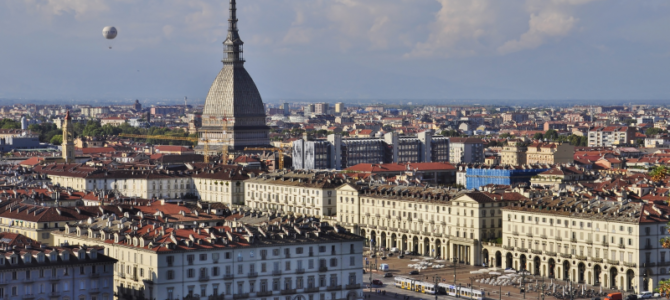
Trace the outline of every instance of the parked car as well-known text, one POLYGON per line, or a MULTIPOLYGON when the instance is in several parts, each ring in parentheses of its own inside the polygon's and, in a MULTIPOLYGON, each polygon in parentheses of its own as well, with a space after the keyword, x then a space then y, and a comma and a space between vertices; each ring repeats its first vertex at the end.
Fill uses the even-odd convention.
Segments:
POLYGON ((413 270, 409 272, 409 275, 418 275, 419 273, 419 271, 417 270, 413 270))
POLYGON ((626 300, 637 300, 638 298, 638 296, 633 294, 629 295, 626 298, 626 300))
POLYGON ((393 277, 393 274, 389 272, 388 272, 384 274, 384 277, 388 278, 389 277, 393 277))
POLYGON ((380 258, 383 260, 386 260, 387 258, 388 257, 384 256, 380 258))
POLYGON ((661 296, 661 294, 659 293, 654 293, 653 296, 655 298, 660 298, 661 296))
POLYGON ((383 285, 382 281, 381 281, 377 279, 376 279, 372 281, 372 285, 380 286, 383 285))
POLYGON ((403 253, 406 255, 410 255, 412 252, 408 250, 407 250, 403 253))
POLYGON ((394 253, 398 253, 399 251, 399 249, 395 247, 394 247, 390 249, 390 252, 394 253))
POLYGON ((653 293, 648 291, 638 294, 637 297, 639 299, 649 299, 653 297, 653 293))
POLYGON ((398 257, 398 258, 403 259, 404 257, 403 253, 402 255, 401 253, 398 257))

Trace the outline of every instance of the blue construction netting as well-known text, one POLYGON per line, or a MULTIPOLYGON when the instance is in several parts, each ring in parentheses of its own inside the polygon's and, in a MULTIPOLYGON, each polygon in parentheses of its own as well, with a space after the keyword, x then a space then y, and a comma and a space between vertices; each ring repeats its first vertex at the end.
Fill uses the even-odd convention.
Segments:
POLYGON ((492 169, 468 168, 466 171, 466 188, 471 189, 475 188, 478 189, 482 186, 490 184, 503 185, 512 185, 525 182, 530 182, 531 177, 548 170, 548 168, 528 169, 492 169))

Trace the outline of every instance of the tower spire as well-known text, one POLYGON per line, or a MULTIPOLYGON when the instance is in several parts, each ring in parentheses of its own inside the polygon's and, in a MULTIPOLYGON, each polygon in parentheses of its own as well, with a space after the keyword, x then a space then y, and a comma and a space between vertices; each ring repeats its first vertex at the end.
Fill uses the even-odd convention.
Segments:
POLYGON ((226 40, 224 42, 224 59, 221 61, 225 64, 241 65, 244 63, 243 52, 243 42, 240 38, 238 30, 237 25, 238 20, 236 16, 236 0, 230 0, 229 5, 229 18, 228 20, 229 26, 226 40))

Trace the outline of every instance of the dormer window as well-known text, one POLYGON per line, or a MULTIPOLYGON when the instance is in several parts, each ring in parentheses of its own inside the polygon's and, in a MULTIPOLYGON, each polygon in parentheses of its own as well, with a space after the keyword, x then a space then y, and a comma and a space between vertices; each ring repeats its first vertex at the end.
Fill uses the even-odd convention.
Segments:
POLYGON ((12 265, 16 265, 18 262, 18 258, 16 256, 12 256, 11 259, 11 261, 10 261, 12 265))

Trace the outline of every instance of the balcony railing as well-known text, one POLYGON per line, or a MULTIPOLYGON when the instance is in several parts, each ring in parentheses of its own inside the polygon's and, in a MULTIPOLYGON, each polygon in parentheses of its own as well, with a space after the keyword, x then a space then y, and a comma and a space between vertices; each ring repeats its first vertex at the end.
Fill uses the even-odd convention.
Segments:
POLYGON ((602 242, 602 246, 604 247, 608 247, 609 245, 609 243, 607 242, 602 242))
POLYGON ((618 247, 622 249, 626 248, 625 247, 625 245, 623 244, 618 244, 618 247))
POLYGON ((327 272, 328 270, 328 268, 326 267, 319 267, 319 272, 327 272))
POLYGON ((301 274, 305 273, 305 269, 303 268, 299 268, 297 269, 296 270, 296 274, 301 274))
POLYGON ((525 234, 527 235, 525 236, 529 237, 533 237, 533 233, 529 233, 531 232, 525 234))
POLYGON ((281 295, 285 295, 296 294, 296 289, 284 289, 286 290, 281 290, 281 295))
POLYGON ((209 279, 210 279, 208 275, 201 275, 198 279, 199 281, 204 282, 209 281, 209 279))
POLYGON ((234 275, 232 274, 224 274, 223 277, 224 280, 230 280, 234 279, 234 275))
POLYGON ((542 255, 542 250, 531 249, 531 253, 540 255, 541 253, 542 255))
POLYGON ((541 236, 540 234, 540 238, 545 239, 547 239, 547 235, 546 234, 542 234, 541 236))
POLYGON ((592 258, 591 260, 596 263, 602 263, 603 261, 603 259, 601 258, 592 258))
POLYGON ((510 251, 514 250, 514 247, 510 246, 503 246, 504 249, 510 251))
POLYGON ((571 254, 561 253, 560 256, 564 258, 572 258, 572 255, 571 254))
POLYGON ((272 273, 273 276, 280 276, 282 275, 282 271, 280 270, 273 270, 272 273))
POLYGON ((646 244, 648 245, 645 245, 644 249, 649 250, 653 248, 654 247, 650 244, 646 244))
POLYGON ((308 287, 304 289, 304 293, 308 293, 319 292, 319 287, 308 287))
POLYGON ((334 286, 328 286, 327 289, 328 291, 332 291, 341 290, 342 288, 342 286, 340 285, 336 285, 334 286))
POLYGON ((577 239, 575 238, 571 238, 570 241, 572 243, 577 243, 577 239))
POLYGON ((271 296, 273 293, 273 291, 260 291, 256 293, 256 296, 260 297, 267 296, 271 296))
POLYGON ((512 234, 516 236, 520 235, 519 234, 518 231, 513 231, 512 234))
POLYGON ((622 264, 626 267, 630 267, 632 268, 636 267, 636 263, 633 263, 625 262, 622 264))
POLYGON ((585 256, 579 255, 575 255, 575 259, 582 260, 582 261, 586 261, 587 259, 587 257, 585 256))
POLYGON ((545 255, 550 256, 554 256, 554 258, 557 254, 558 253, 554 252, 547 251, 546 250, 545 255))
POLYGON ((594 244, 593 243, 593 240, 587 240, 586 243, 590 245, 594 244))
POLYGON ((560 236, 556 236, 555 239, 557 241, 562 241, 562 238, 560 236))
POLYGON ((245 299, 249 298, 249 294, 248 293, 245 293, 241 294, 235 294, 233 295, 233 299, 245 299))
POLYGON ((258 277, 258 273, 256 272, 249 272, 247 275, 248 278, 253 278, 258 277))
POLYGON ((349 284, 344 287, 348 290, 354 289, 358 289, 362 286, 359 284, 349 284))
POLYGON ((519 252, 527 253, 528 251, 528 249, 526 248, 517 248, 516 250, 519 252))
POLYGON ((619 265, 619 261, 615 260, 612 260, 608 259, 607 262, 608 264, 615 265, 619 265))

